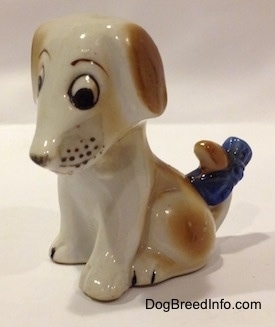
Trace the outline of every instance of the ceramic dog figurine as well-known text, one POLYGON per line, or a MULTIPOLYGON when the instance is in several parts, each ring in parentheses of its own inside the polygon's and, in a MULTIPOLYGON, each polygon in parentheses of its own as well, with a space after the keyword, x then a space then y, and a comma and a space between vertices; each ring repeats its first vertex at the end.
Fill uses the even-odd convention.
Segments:
POLYGON ((35 33, 32 50, 32 78, 34 98, 38 106, 37 128, 29 154, 34 162, 57 173, 61 220, 60 232, 49 251, 53 261, 66 264, 86 264, 80 279, 80 286, 84 293, 95 299, 105 301, 117 299, 130 287, 136 285, 150 285, 197 270, 205 265, 214 245, 216 230, 223 220, 228 210, 232 188, 241 177, 243 171, 251 156, 251 151, 246 143, 237 138, 229 138, 222 147, 210 141, 199 142, 195 147, 195 152, 200 161, 200 167, 186 177, 161 161, 153 155, 147 143, 144 120, 161 115, 166 105, 166 91, 163 67, 158 50, 151 38, 141 27, 123 20, 84 15, 59 19, 42 25, 35 33))

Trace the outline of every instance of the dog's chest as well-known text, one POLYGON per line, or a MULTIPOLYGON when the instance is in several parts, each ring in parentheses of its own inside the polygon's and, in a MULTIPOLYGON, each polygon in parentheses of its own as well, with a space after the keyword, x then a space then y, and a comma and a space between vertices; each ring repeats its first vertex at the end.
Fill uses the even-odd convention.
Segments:
POLYGON ((59 197, 66 206, 71 207, 72 211, 76 212, 83 217, 103 222, 116 215, 117 218, 134 214, 138 214, 141 209, 142 205, 146 204, 150 190, 147 186, 145 175, 136 172, 131 166, 127 169, 119 170, 114 174, 109 173, 104 174, 100 174, 93 169, 88 169, 80 173, 69 176, 59 176, 59 197))
POLYGON ((73 212, 77 212, 77 215, 87 216, 100 217, 105 210, 105 206, 106 207, 110 206, 113 201, 113 198, 109 188, 108 188, 106 184, 99 179, 90 171, 88 172, 85 171, 80 173, 69 176, 58 176, 59 188, 59 196, 61 204, 71 208, 73 212))

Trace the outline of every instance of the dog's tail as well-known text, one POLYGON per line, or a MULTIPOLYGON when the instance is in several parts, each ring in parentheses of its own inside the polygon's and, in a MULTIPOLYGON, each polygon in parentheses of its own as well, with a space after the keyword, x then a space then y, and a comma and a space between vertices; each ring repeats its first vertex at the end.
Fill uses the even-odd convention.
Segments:
POLYGON ((223 202, 229 197, 235 185, 242 179, 244 170, 251 159, 252 155, 252 151, 249 145, 244 141, 236 137, 229 137, 221 146, 213 142, 207 141, 198 142, 195 146, 195 153, 200 161, 200 167, 187 175, 191 183, 196 189, 209 206, 214 206, 223 202))

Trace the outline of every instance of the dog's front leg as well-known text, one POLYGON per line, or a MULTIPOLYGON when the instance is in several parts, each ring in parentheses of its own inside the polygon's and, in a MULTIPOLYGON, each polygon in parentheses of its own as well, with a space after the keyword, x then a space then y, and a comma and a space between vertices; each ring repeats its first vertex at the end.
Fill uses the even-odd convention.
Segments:
POLYGON ((108 219, 113 221, 116 226, 107 223, 105 226, 101 226, 98 231, 98 234, 93 252, 84 269, 81 275, 80 282, 80 288, 89 296, 95 299, 103 301, 110 301, 119 298, 132 284, 132 271, 131 266, 139 244, 142 225, 138 226, 133 221, 133 219, 129 219, 132 223, 120 226, 116 219, 108 219))
POLYGON ((80 288, 89 296, 95 299, 103 301, 110 301, 120 297, 132 284, 132 266, 135 255, 139 246, 144 226, 145 213, 147 200, 146 202, 143 194, 137 194, 131 199, 140 200, 133 203, 130 199, 132 194, 128 189, 129 198, 126 200, 124 196, 124 203, 118 200, 111 206, 112 210, 105 216, 100 217, 99 221, 98 232, 93 252, 84 269, 81 275, 80 282, 80 288))
POLYGON ((124 253, 118 253, 122 250, 119 245, 115 248, 109 244, 107 245, 108 241, 106 235, 101 235, 91 257, 88 261, 81 275, 80 282, 80 287, 85 294, 92 298, 102 301, 110 301, 118 298, 131 286, 130 267, 130 261, 129 256, 123 257, 124 253))
POLYGON ((96 228, 93 224, 93 220, 87 218, 87 214, 84 209, 83 201, 85 201, 84 195, 76 196, 77 192, 74 181, 75 177, 73 176, 58 176, 58 185, 59 199, 61 218, 60 230, 58 235, 51 246, 50 251, 50 255, 53 261, 66 264, 75 264, 86 263, 91 255, 94 243, 96 231, 96 228))

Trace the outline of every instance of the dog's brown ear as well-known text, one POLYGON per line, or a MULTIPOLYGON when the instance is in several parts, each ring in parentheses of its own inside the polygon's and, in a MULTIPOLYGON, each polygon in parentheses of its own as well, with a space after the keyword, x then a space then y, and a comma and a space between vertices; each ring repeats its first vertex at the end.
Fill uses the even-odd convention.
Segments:
POLYGON ((134 81, 138 94, 151 112, 155 114, 159 115, 164 111, 167 102, 167 98, 163 64, 158 50, 154 42, 145 30, 134 24, 127 25, 128 45, 129 43, 128 53, 134 81))

